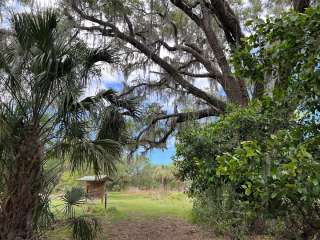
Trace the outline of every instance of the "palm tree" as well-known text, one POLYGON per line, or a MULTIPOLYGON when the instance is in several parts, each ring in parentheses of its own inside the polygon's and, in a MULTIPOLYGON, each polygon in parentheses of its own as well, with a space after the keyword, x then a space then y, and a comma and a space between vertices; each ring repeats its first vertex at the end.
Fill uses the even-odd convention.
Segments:
POLYGON ((12 240, 21 239, 34 239, 36 226, 43 207, 42 198, 48 195, 47 188, 49 180, 45 180, 44 165, 49 158, 55 158, 63 161, 68 159, 73 170, 80 168, 93 168, 96 174, 102 172, 111 173, 115 170, 114 160, 118 158, 121 151, 121 134, 124 128, 124 114, 133 113, 132 100, 118 100, 115 93, 111 90, 104 91, 95 96, 79 100, 93 73, 92 69, 97 57, 102 50, 104 54, 104 61, 111 63, 115 62, 114 52, 109 48, 104 48, 92 50, 86 48, 76 36, 68 36, 65 32, 56 13, 52 11, 46 11, 41 13, 14 15, 12 20, 13 34, 0 47, 0 171, 3 189, 0 200, 0 239, 12 240))
POLYGON ((169 166, 162 165, 157 167, 156 167, 153 175, 154 179, 162 184, 164 190, 166 191, 167 189, 168 184, 174 179, 173 171, 171 167, 169 166))

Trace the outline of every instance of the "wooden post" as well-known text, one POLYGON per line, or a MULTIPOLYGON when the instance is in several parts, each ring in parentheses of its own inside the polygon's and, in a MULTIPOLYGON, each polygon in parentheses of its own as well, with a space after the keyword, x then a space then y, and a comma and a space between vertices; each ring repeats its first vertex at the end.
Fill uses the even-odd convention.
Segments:
POLYGON ((107 190, 105 193, 105 209, 107 209, 107 190))

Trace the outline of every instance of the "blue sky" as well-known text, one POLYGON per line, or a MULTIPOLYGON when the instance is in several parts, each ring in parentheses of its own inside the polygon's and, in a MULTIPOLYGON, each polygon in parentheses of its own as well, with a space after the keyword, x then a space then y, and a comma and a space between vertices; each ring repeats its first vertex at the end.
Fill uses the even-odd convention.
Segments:
POLYGON ((172 163, 172 157, 174 156, 175 152, 175 147, 173 146, 169 146, 167 149, 163 150, 159 149, 155 149, 150 152, 149 157, 152 163, 161 165, 165 164, 169 164, 172 163))

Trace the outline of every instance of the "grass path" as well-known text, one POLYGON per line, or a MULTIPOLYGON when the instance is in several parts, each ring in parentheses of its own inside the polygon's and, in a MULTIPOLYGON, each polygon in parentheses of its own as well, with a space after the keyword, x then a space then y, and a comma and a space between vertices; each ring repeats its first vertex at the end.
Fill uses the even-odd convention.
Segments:
MULTIPOLYGON (((169 239, 176 240, 207 240, 211 239, 196 226, 191 223, 191 218, 192 202, 186 198, 185 194, 174 192, 170 193, 148 192, 126 193, 110 193, 109 196, 107 209, 104 209, 104 205, 99 201, 87 203, 77 210, 78 213, 82 212, 88 214, 98 217, 102 226, 102 234, 101 239, 114 240, 165 240, 169 239)), ((64 240, 69 240, 70 232, 64 226, 60 226, 49 232, 48 237, 49 240, 59 239, 64 240)), ((59 206, 61 202, 58 200, 53 200, 53 206, 59 206)))

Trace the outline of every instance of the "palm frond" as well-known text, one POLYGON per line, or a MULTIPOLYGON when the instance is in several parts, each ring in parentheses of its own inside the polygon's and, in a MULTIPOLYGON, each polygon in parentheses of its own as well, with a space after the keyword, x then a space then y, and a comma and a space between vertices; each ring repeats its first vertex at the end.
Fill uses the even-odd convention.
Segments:
POLYGON ((71 171, 80 170, 84 170, 93 169, 97 175, 103 172, 110 175, 114 173, 116 169, 115 163, 116 163, 120 156, 121 148, 120 144, 116 141, 107 139, 93 141, 85 140, 79 141, 75 140, 71 142, 67 145, 70 161, 71 171))
POLYGON ((111 47, 112 46, 107 46, 105 47, 101 47, 87 50, 86 65, 89 69, 90 68, 97 62, 101 61, 107 63, 116 63, 119 59, 116 54, 117 50, 111 47))
POLYGON ((47 10, 47 11, 34 14, 27 13, 19 14, 14 14, 12 18, 12 23, 14 27, 15 32, 20 45, 25 49, 29 49, 35 45, 44 51, 52 46, 53 41, 52 40, 53 35, 56 30, 57 24, 58 22, 56 14, 54 11, 47 10))
POLYGON ((81 107, 87 110, 89 110, 95 105, 103 100, 107 101, 108 102, 113 106, 127 111, 125 115, 128 115, 134 118, 138 119, 141 113, 138 107, 139 102, 137 98, 123 98, 117 95, 117 92, 112 89, 106 89, 108 90, 103 90, 98 93, 97 95, 93 96, 87 97, 80 102, 74 107, 77 108, 81 107))
POLYGON ((73 218, 75 215, 75 207, 78 206, 79 206, 84 203, 85 192, 84 191, 82 188, 71 188, 73 189, 69 190, 63 195, 62 200, 64 203, 64 210, 65 214, 71 218, 73 218))
POLYGON ((51 210, 50 204, 50 200, 48 196, 41 196, 40 201, 40 202, 36 211, 36 213, 34 217, 35 221, 34 222, 35 228, 40 229, 48 229, 48 227, 52 226, 53 222, 55 221, 55 217, 52 211, 51 210))
POLYGON ((110 107, 106 108, 101 118, 99 129, 97 136, 97 139, 101 140, 104 139, 111 139, 115 141, 120 141, 121 143, 123 139, 124 141, 125 135, 125 120, 123 116, 116 107, 110 107))

